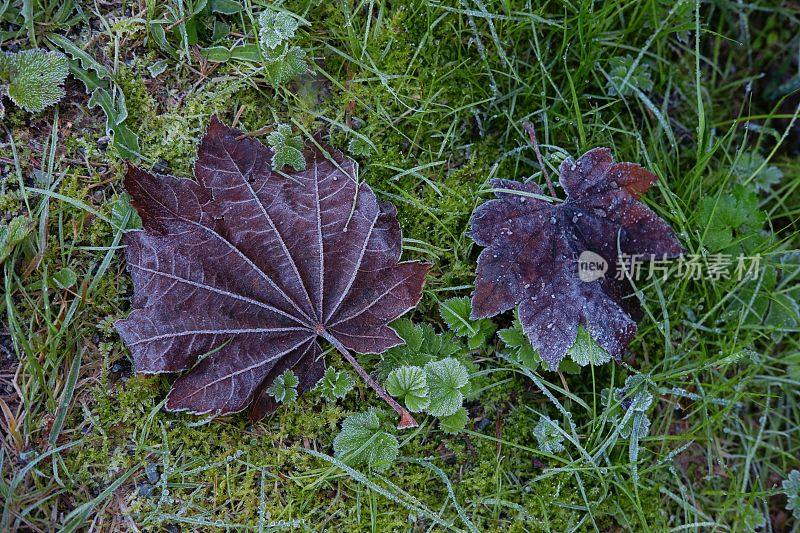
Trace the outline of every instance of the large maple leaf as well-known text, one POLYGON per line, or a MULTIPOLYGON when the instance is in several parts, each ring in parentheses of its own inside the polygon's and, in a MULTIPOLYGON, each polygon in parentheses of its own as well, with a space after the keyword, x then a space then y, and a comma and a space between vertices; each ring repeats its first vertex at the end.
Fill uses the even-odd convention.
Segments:
POLYGON ((486 247, 479 256, 475 289, 472 298, 472 318, 490 317, 519 305, 520 320, 530 341, 550 367, 555 369, 575 340, 579 324, 609 353, 619 358, 636 333, 636 318, 641 317, 638 303, 632 296, 632 286, 627 278, 617 280, 615 275, 620 253, 649 258, 673 258, 684 252, 670 226, 638 199, 657 180, 655 175, 638 165, 630 163, 615 163, 609 148, 598 148, 587 152, 576 161, 568 157, 559 168, 560 183, 568 195, 565 201, 551 205, 536 184, 504 180, 493 180, 497 198, 484 203, 475 210, 471 222, 471 235, 477 244, 486 247), (609 270, 603 278, 585 282, 578 276, 578 259, 587 251, 600 255, 607 263, 609 270))
POLYGON ((429 264, 418 262, 400 262, 401 232, 393 205, 379 202, 369 186, 357 180, 357 165, 337 151, 321 148, 319 139, 305 151, 306 171, 285 173, 271 170, 272 150, 213 119, 199 147, 194 180, 155 175, 130 166, 124 183, 142 220, 143 230, 126 234, 127 262, 134 281, 133 312, 115 325, 132 354, 139 373, 183 372, 167 395, 167 410, 219 415, 250 409, 250 417, 258 420, 276 407, 266 389, 285 369, 293 369, 300 379, 299 390, 307 390, 317 382, 325 369, 319 337, 330 342, 401 415, 401 426, 415 425, 415 421, 364 372, 349 352, 378 353, 404 342, 387 324, 418 304, 429 264))

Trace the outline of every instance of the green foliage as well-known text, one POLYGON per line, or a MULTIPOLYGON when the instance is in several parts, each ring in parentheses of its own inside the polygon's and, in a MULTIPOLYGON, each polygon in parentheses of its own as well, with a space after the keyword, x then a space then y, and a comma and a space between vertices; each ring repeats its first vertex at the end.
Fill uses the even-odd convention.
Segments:
POLYGON ((653 82, 647 65, 641 62, 637 65, 634 65, 635 59, 628 54, 624 57, 614 57, 609 59, 608 74, 608 81, 606 87, 607 92, 611 96, 626 96, 636 93, 635 89, 647 93, 653 88, 653 82))
POLYGON ((379 376, 384 380, 392 370, 404 366, 414 366, 423 367, 429 362, 450 357, 454 357, 466 363, 469 359, 462 346, 449 333, 439 334, 428 324, 416 324, 407 319, 402 318, 392 323, 392 327, 396 330, 399 336, 404 340, 405 344, 392 348, 381 355, 381 360, 378 364, 379 376))
POLYGON ((595 366, 599 366, 606 363, 611 360, 611 355, 597 343, 582 326, 579 326, 575 342, 569 349, 567 353, 573 361, 581 367, 589 365, 595 366))
POLYGON ((290 403, 296 400, 298 396, 297 388, 299 380, 295 373, 291 370, 286 370, 276 378, 267 390, 267 393, 280 403, 290 403))
POLYGON ((464 407, 460 407, 454 414, 440 418, 440 427, 446 434, 456 434, 462 431, 466 426, 469 421, 468 413, 464 407))
POLYGON ((786 510, 791 511, 796 519, 800 519, 800 471, 796 470, 792 470, 782 484, 783 493, 786 495, 787 501, 786 510))
POLYGON ((333 445, 335 456, 352 466, 365 465, 369 470, 382 471, 388 469, 394 462, 399 452, 399 444, 395 436, 385 431, 375 411, 371 410, 365 412, 353 414, 344 420, 340 431, 333 441, 333 445))
POLYGON ((458 336, 467 338, 468 348, 472 350, 485 346, 487 342, 493 335, 496 329, 494 322, 488 319, 480 319, 474 320, 470 318, 471 310, 471 301, 469 297, 462 297, 448 299, 440 304, 440 314, 450 330, 458 336))
POLYGON ((392 371, 386 380, 385 387, 388 393, 395 397, 400 398, 411 412, 420 412, 428 408, 430 404, 429 391, 426 378, 426 373, 422 368, 415 366, 403 366, 392 371))
POLYGON ((716 197, 712 196, 703 197, 699 204, 697 221, 701 229, 702 242, 710 252, 716 252, 723 251, 733 253, 738 251, 751 252, 764 240, 759 233, 767 217, 759 208, 757 196, 749 189, 741 185, 735 185, 731 193, 724 193, 716 197))
POLYGON ((16 216, 7 223, 0 223, 0 264, 1 266, 14 250, 14 247, 25 239, 32 229, 32 225, 29 219, 24 216, 16 216))
POLYGON ((287 12, 266 9, 259 14, 259 42, 262 48, 272 51, 277 49, 280 45, 284 44, 290 39, 294 37, 296 31, 299 26, 297 19, 287 12))
POLYGON ((780 183, 783 177, 783 172, 777 167, 772 165, 768 165, 765 158, 756 150, 752 150, 741 154, 734 164, 732 171, 733 175, 737 177, 740 183, 746 184, 752 180, 752 184, 757 192, 768 192, 776 185, 780 183))
POLYGON ((291 127, 286 124, 278 124, 275 130, 270 133, 267 137, 268 144, 273 148, 274 152, 271 163, 273 170, 279 170, 286 166, 291 166, 297 171, 303 171, 306 167, 306 162, 302 152, 303 146, 303 142, 299 135, 293 135, 291 127))
POLYGON ((469 391, 469 374, 467 368, 455 358, 447 358, 437 361, 431 361, 425 365, 425 370, 429 392, 430 401, 427 411, 432 415, 439 417, 446 417, 455 414, 462 405, 465 393, 469 391))
POLYGON ((299 24, 296 18, 288 13, 268 8, 261 12, 258 19, 259 31, 259 45, 264 59, 266 76, 275 87, 282 85, 293 78, 305 72, 307 68, 305 61, 305 51, 299 47, 290 45, 289 40, 294 37, 299 24))
POLYGON ((556 454, 562 452, 564 449, 563 441, 564 437, 559 428, 557 423, 545 415, 541 415, 538 422, 533 430, 533 435, 537 441, 538 447, 542 452, 550 454, 556 454))
MULTIPOLYGON (((15 104, 29 112, 39 112, 61 100, 65 95, 63 84, 69 71, 69 62, 61 52, 32 49, 14 53, 0 52, 0 99, 4 90, 15 104)), ((2 113, 0 107, 0 118, 2 113)))
MULTIPOLYGON (((597 344, 583 327, 579 326, 575 342, 568 350, 570 360, 566 359, 561 362, 558 370, 568 373, 579 373, 581 367, 589 365, 598 366, 605 364, 611 359, 610 354, 597 344)), ((506 350, 513 360, 532 371, 537 369, 542 364, 538 353, 532 346, 524 332, 516 310, 512 327, 498 331, 498 335, 505 345, 506 350)))
POLYGON ((316 385, 315 389, 326 401, 331 402, 344 398, 353 388, 355 384, 354 379, 346 371, 336 371, 332 366, 328 366, 325 371, 324 375, 316 385))
POLYGON ((348 143, 348 151, 351 156, 357 157, 368 158, 372 154, 373 146, 363 138, 359 137, 352 137, 348 143))
POLYGON ((514 310, 515 316, 512 327, 498 331, 498 335, 505 345, 506 349, 513 360, 532 371, 536 370, 541 365, 541 359, 536 349, 534 349, 524 332, 518 316, 518 310, 514 310))

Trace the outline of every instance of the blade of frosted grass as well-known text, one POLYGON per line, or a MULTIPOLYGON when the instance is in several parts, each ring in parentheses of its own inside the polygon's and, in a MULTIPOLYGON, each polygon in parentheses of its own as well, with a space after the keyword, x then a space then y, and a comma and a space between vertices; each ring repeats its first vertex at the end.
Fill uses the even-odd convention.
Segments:
POLYGON ((61 399, 59 403, 49 437, 49 442, 50 446, 54 446, 57 442, 65 421, 69 406, 72 400, 79 373, 82 360, 82 354, 79 350, 74 356, 63 390, 61 399))
POLYGON ((64 519, 64 526, 60 531, 66 533, 70 533, 77 530, 84 525, 85 521, 93 510, 102 503, 109 497, 137 471, 140 467, 137 465, 118 477, 95 498, 81 505, 68 514, 64 519))

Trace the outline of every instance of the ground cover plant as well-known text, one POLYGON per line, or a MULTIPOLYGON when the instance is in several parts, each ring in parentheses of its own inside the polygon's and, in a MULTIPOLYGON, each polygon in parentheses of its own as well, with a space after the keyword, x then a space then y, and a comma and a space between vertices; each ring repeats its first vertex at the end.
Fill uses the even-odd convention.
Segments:
MULTIPOLYGON (((800 13, 793 2, 608 1, 544 2, 487 0, 378 2, 184 0, 109 2, 11 0, 0 4, 0 313, 1 530, 229 530, 793 531, 800 522, 800 256, 797 230, 800 217, 800 13), (335 212, 339 221, 369 211, 388 229, 386 268, 412 268, 418 275, 407 295, 370 322, 387 342, 369 348, 335 336, 316 342, 318 321, 301 320, 312 357, 296 350, 243 387, 228 387, 231 403, 176 406, 174 390, 191 379, 207 379, 215 361, 234 361, 237 373, 292 339, 243 340, 229 331, 276 327, 217 300, 190 297, 170 283, 166 299, 145 290, 136 265, 194 269, 195 281, 272 306, 293 317, 330 318, 332 298, 296 300, 293 310, 257 295, 266 288, 181 225, 195 215, 263 269, 290 276, 278 253, 252 253, 265 213, 234 191, 282 184, 262 197, 278 203, 318 181, 320 164, 359 200, 335 212), (529 246, 496 248, 508 267, 484 276, 494 240, 534 234, 538 249, 573 233, 582 244, 601 236, 607 272, 589 281, 571 279, 559 287, 604 286, 602 301, 625 312, 593 311, 578 299, 552 309, 569 333, 553 343, 542 310, 529 314, 516 297, 489 308, 481 306, 504 285, 487 284, 488 297, 478 299, 481 281, 512 272, 575 276, 556 252, 532 262, 529 246), (584 194, 570 169, 584 153, 599 155, 595 165, 627 160, 633 176, 584 194), (545 234, 529 210, 511 226, 487 223, 488 241, 472 221, 501 201, 549 209, 559 228, 545 234), (136 373, 147 356, 132 335, 145 335, 143 313, 152 313, 153 337, 182 331, 169 347, 154 338, 154 370, 182 370, 198 358, 200 367, 181 375, 136 373), (617 219, 619 204, 646 215, 658 228, 639 249, 626 239, 643 226, 617 219), (215 133, 227 139, 227 156, 205 166, 203 151, 215 133), (668 261, 630 262, 617 280, 617 254, 667 256, 668 261), (171 214, 143 205, 143 198, 177 201, 171 214), (579 203, 602 231, 586 231, 573 208, 579 203), (386 400, 419 424, 403 430, 386 400), (142 256, 135 243, 160 239, 164 246, 142 256), (614 344, 598 332, 617 316, 614 344), (183 253, 194 242, 203 242, 203 253, 183 253)), ((281 228, 298 229, 297 251, 314 249, 302 217, 281 228)), ((342 289, 352 277, 340 267, 329 282, 342 289)), ((362 283, 373 291, 384 277, 362 283)))

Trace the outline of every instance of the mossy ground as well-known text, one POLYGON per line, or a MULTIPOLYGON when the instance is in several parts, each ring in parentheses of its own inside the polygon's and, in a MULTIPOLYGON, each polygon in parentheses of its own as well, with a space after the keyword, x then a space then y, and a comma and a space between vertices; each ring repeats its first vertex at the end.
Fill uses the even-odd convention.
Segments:
MULTIPOLYGON (((16 356, 1 368, 6 437, 1 456, 6 525, 44 530, 92 522, 101 529, 237 528, 375 531, 445 529, 429 515, 464 530, 460 510, 479 531, 662 530, 672 527, 734 531, 798 528, 776 487, 799 464, 798 323, 771 323, 749 312, 753 301, 784 302, 798 298, 782 254, 798 247, 800 209, 800 131, 796 125, 798 12, 773 2, 701 4, 662 1, 542 3, 476 0, 468 2, 290 2, 280 5, 308 22, 293 42, 307 51, 310 72, 278 88, 270 85, 256 63, 203 61, 198 48, 211 44, 203 33, 184 56, 160 48, 148 24, 171 18, 185 2, 148 3, 140 10, 113 3, 86 7, 73 25, 42 4, 33 32, 43 46, 49 31, 65 34, 110 70, 127 103, 127 124, 140 138, 140 166, 191 177, 195 149, 212 113, 248 132, 265 132, 281 121, 302 132, 326 131, 332 144, 346 152, 353 138, 370 147, 355 154, 362 179, 398 207, 405 255, 434 263, 423 301, 411 318, 442 328, 437 302, 471 292, 477 252, 466 232, 471 211, 487 197, 490 177, 543 180, 519 123, 534 121, 551 173, 562 159, 596 146, 611 146, 617 159, 640 162, 662 178, 645 200, 676 229, 690 252, 708 253, 707 227, 701 200, 729 194, 734 183, 749 180, 731 172, 742 152, 759 151, 783 172, 783 181, 758 195, 758 208, 770 218, 761 228, 732 228, 731 239, 757 237, 756 251, 775 259, 783 284, 742 288, 731 279, 712 282, 677 279, 643 288, 646 316, 626 361, 564 375, 536 374, 572 416, 568 417, 503 357, 498 339, 471 354, 482 373, 467 404, 472 420, 463 434, 447 436, 431 419, 412 432, 399 434, 405 459, 386 473, 359 478, 306 450, 332 455, 331 441, 345 415, 380 403, 362 384, 335 405, 311 393, 254 426, 242 415, 211 421, 167 413, 161 407, 170 379, 130 376, 130 358, 111 325, 127 313, 131 286, 119 248, 118 214, 125 163, 108 143, 101 111, 88 107, 82 84, 71 80, 63 103, 34 117, 7 105, 0 149, 0 216, 28 215, 33 229, 4 265, 1 334, 16 356), (592 460, 614 430, 605 418, 600 393, 636 371, 648 375, 657 401, 633 471, 626 439, 592 460), (541 453, 532 432, 541 412, 576 427, 576 438, 559 457, 541 453), (636 89, 611 90, 611 57, 637 58, 636 89), (77 273, 77 283, 62 289, 51 276, 65 267, 77 273), (74 394, 64 385, 76 356, 81 363, 74 394), (150 68, 161 60, 167 69, 154 76, 150 68)), ((227 43, 254 41, 249 17, 264 6, 248 4, 241 15, 216 17, 232 27, 227 43)), ((0 37, 3 46, 33 46, 23 17, 0 14, 10 29, 0 37)), ((166 38, 179 51, 186 17, 176 16, 166 38)))

